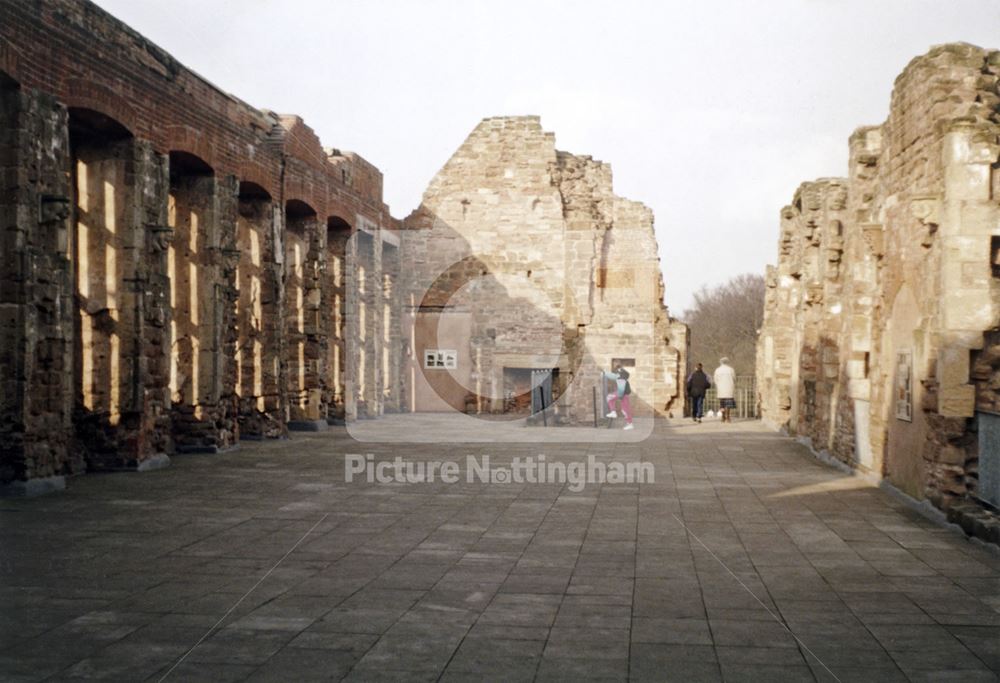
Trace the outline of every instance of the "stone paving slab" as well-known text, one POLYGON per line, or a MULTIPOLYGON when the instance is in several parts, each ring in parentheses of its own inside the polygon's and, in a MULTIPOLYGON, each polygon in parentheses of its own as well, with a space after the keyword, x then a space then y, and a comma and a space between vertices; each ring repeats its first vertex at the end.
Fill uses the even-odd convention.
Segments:
MULTIPOLYGON (((153 472, 90 475, 71 481, 67 491, 42 498, 0 501, 0 680, 184 680, 517 681, 614 680, 741 681, 995 681, 1000 670, 1000 556, 924 518, 878 488, 819 463, 800 445, 752 423, 691 425, 659 422, 644 441, 607 429, 599 441, 574 440, 573 432, 550 429, 540 443, 357 443, 344 429, 297 435, 287 441, 247 443, 229 454, 177 456, 170 468, 153 472), (498 464, 543 453, 550 462, 651 462, 655 467, 655 482, 591 485, 574 492, 567 485, 459 482, 373 483, 344 480, 347 453, 371 453, 375 460, 457 460, 489 454, 498 464)), ((412 430, 414 416, 381 419, 379 428, 394 434, 412 430)))

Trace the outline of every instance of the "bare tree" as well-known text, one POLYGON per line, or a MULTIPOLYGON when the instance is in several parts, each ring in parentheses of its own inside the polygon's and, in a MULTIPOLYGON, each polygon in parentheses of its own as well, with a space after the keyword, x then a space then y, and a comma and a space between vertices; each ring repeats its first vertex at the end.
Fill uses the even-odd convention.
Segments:
POLYGON ((694 295, 694 307, 685 311, 682 318, 690 327, 691 346, 689 358, 692 368, 697 361, 703 363, 708 371, 717 366, 720 357, 727 356, 738 374, 753 374, 755 365, 755 350, 757 331, 762 324, 765 293, 765 280, 760 274, 748 274, 735 276, 724 284, 711 288, 704 286, 694 295))

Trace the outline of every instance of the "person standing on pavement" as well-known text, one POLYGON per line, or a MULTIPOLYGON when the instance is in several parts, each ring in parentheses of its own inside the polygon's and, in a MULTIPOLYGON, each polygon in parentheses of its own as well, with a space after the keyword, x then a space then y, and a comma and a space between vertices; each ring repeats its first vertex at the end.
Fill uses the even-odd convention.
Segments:
POLYGON ((686 382, 687 394, 691 397, 692 403, 692 419, 699 424, 702 420, 705 396, 707 391, 712 385, 708 377, 704 371, 702 363, 697 363, 696 368, 690 375, 686 382))
POLYGON ((615 382, 614 389, 609 392, 607 396, 607 402, 609 411, 605 417, 612 418, 617 418, 617 413, 615 409, 616 400, 620 400, 623 416, 625 417, 626 423, 623 429, 628 430, 633 429, 630 401, 631 388, 628 380, 629 374, 624 367, 619 367, 616 372, 604 372, 604 378, 615 382))
POLYGON ((732 422, 731 414, 731 410, 736 407, 735 398, 735 392, 736 374, 734 369, 728 364, 730 360, 726 357, 720 358, 720 366, 713 372, 713 378, 719 399, 723 422, 732 422))

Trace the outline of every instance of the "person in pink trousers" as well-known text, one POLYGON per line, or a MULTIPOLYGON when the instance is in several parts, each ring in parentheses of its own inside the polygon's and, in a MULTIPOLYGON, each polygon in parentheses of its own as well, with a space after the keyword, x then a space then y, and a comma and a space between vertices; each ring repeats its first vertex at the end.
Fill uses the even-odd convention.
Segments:
POLYGON ((616 372, 604 372, 603 375, 607 379, 615 382, 615 389, 607 394, 607 401, 609 411, 605 417, 612 418, 617 418, 616 405, 616 400, 620 400, 622 412, 626 422, 623 430, 629 430, 633 429, 632 414, 630 403, 631 388, 628 380, 629 374, 623 367, 619 367, 616 372))

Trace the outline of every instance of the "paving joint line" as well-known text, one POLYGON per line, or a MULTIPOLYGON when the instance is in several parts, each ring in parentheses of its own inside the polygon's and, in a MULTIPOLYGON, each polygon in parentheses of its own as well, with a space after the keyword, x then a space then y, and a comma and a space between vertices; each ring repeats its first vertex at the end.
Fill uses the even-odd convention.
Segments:
POLYGON ((804 642, 771 610, 760 599, 710 548, 695 534, 688 527, 676 514, 672 513, 672 515, 677 521, 730 575, 765 609, 771 617, 795 639, 838 683, 842 683, 840 679, 826 665, 816 654, 812 652, 804 642))
POLYGON ((158 679, 158 683, 162 683, 193 651, 217 629, 242 602, 249 595, 266 580, 281 563, 328 517, 330 513, 325 513, 267 572, 229 608, 227 612, 187 651, 158 679))

